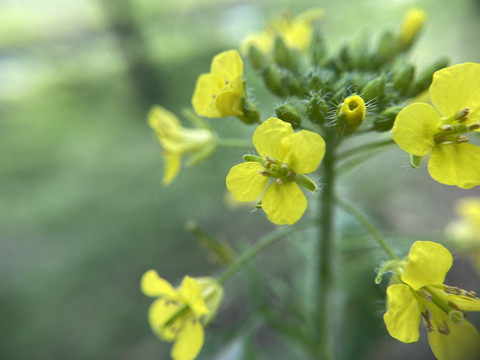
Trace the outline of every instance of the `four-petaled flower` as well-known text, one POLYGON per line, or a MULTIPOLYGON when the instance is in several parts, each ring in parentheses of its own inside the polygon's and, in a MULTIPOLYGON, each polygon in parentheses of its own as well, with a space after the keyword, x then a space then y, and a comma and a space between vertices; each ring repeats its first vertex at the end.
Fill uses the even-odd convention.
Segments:
POLYGON ((207 157, 215 150, 216 144, 216 140, 215 136, 211 130, 206 128, 197 128, 193 129, 182 127, 177 117, 169 111, 159 106, 154 106, 151 110, 148 116, 148 120, 149 124, 154 131, 162 146, 164 161, 165 159, 165 173, 163 179, 163 184, 167 185, 171 183, 177 175, 180 169, 181 159, 182 155, 188 154, 193 155, 186 165, 192 165, 199 162, 207 157))
POLYGON ((433 242, 425 241, 417 241, 412 245, 408 257, 391 268, 395 273, 392 277, 390 285, 387 289, 387 311, 384 316, 386 327, 391 336, 405 343, 419 341, 419 326, 422 319, 428 332, 430 346, 437 359, 442 360, 460 359, 465 360, 480 360, 480 335, 476 328, 464 318, 464 311, 480 311, 480 301, 472 291, 467 291, 454 287, 444 285, 443 281, 453 262, 452 254, 441 245, 433 242))
POLYGON ((243 62, 239 54, 236 50, 229 50, 216 55, 212 60, 210 73, 202 74, 198 79, 195 88, 192 100, 192 104, 195 111, 198 115, 213 118, 231 116, 242 116, 245 98, 245 87, 243 81, 243 62))
POLYGON ((230 171, 226 180, 227 187, 238 201, 252 201, 262 196, 261 205, 270 221, 277 224, 293 224, 301 218, 307 207, 307 201, 298 184, 312 191, 316 190, 315 184, 303 174, 315 171, 324 156, 325 150, 325 142, 321 136, 311 131, 304 130, 294 133, 291 125, 279 119, 271 117, 255 130, 253 137, 253 143, 260 156, 245 156, 247 162, 234 166, 230 171), (270 179, 274 180, 268 185, 270 179))
POLYGON ((305 51, 310 44, 313 32, 313 23, 323 17, 324 13, 323 9, 311 9, 295 17, 290 13, 284 13, 281 17, 276 20, 271 22, 265 31, 249 35, 242 43, 241 50, 244 55, 248 54, 250 47, 255 46, 261 53, 268 53, 272 52, 274 46, 275 38, 279 36, 288 47, 301 51, 305 51))
POLYGON ((403 150, 417 157, 422 157, 431 152, 428 168, 430 175, 437 181, 441 183, 468 189, 480 184, 480 147, 473 144, 468 143, 469 139, 463 134, 478 130, 480 126, 480 64, 474 63, 465 63, 446 68, 436 72, 433 77, 433 81, 429 93, 436 110, 431 105, 424 103, 415 103, 408 106, 398 114, 393 127, 393 139, 403 150))
POLYGON ((197 356, 203 346, 204 338, 204 331, 203 326, 214 316, 223 297, 223 288, 212 278, 192 278, 185 275, 179 288, 175 289, 172 285, 162 278, 153 270, 149 270, 142 276, 141 287, 143 293, 148 296, 157 298, 150 307, 148 316, 153 332, 165 341, 176 341, 171 352, 171 357, 175 360, 192 360, 197 356))

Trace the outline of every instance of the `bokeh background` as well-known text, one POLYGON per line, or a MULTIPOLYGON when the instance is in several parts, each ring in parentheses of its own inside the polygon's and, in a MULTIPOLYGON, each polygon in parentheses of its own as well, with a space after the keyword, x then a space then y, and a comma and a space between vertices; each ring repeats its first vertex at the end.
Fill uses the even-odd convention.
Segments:
MULTIPOLYGON (((150 300, 141 294, 138 283, 144 271, 153 268, 174 284, 186 274, 198 276, 219 274, 223 267, 208 260, 208 253, 185 228, 186 221, 195 220, 208 234, 225 240, 239 253, 273 228, 260 212, 252 214, 247 208, 230 209, 225 203, 225 176, 232 165, 238 163, 245 150, 222 149, 200 166, 183 170, 171 186, 162 188, 163 165, 158 144, 146 123, 146 113, 154 103, 178 113, 189 105, 197 75, 208 70, 212 56, 221 51, 237 47, 246 34, 263 29, 268 20, 288 8, 298 13, 312 7, 323 7, 327 15, 320 25, 332 50, 363 34, 376 34, 380 28, 397 29, 406 10, 415 5, 427 10, 430 17, 411 59, 421 67, 443 54, 451 57, 453 63, 468 61, 480 62, 480 1, 469 0, 447 1, 367 0, 363 1, 247 0, 0 0, 0 358, 20 360, 43 359, 168 359, 171 344, 159 342, 151 332, 146 317, 150 300)), ((227 284, 225 302, 207 334, 207 342, 199 359, 301 359, 304 355, 298 347, 273 331, 275 320, 268 324, 268 309, 282 309, 282 303, 302 304, 311 271, 306 265, 312 258, 308 232, 275 245, 227 284)), ((363 208, 391 238, 395 249, 406 250, 413 239, 405 235, 441 240, 444 227, 454 217, 453 208, 456 198, 480 194, 476 189, 465 191, 437 184, 429 178, 425 168, 416 171, 409 168, 406 153, 393 148, 342 178, 341 195, 363 208)), ((343 359, 431 359, 426 342, 404 345, 388 337, 382 321, 384 289, 373 284, 374 270, 383 257, 365 233, 340 212, 338 223, 343 240, 337 245, 338 285, 349 290, 350 296, 339 290, 336 335, 343 359)), ((248 138, 254 130, 233 119, 213 119, 210 123, 221 136, 248 138)), ((450 275, 457 285, 479 291, 478 280, 470 264, 458 257, 457 270, 450 275)), ((246 68, 247 83, 260 86, 253 91, 264 118, 273 115, 272 98, 265 94, 252 69, 246 68)))

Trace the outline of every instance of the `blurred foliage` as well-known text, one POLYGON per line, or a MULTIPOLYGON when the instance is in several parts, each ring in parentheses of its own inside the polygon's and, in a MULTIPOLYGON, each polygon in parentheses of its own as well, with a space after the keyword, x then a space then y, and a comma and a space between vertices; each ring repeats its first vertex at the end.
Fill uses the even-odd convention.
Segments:
MULTIPOLYGON (((385 2, 378 0, 358 2, 200 0, 97 0, 67 1, 55 0, 2 0, 0 16, 0 259, 1 359, 167 359, 170 345, 158 341, 151 333, 146 319, 149 300, 139 292, 139 278, 151 267, 175 284, 184 274, 203 275, 219 272, 219 265, 206 263, 207 254, 183 228, 186 221, 194 218, 208 233, 225 239, 238 253, 272 227, 260 216, 253 216, 242 208, 228 212, 223 204, 225 176, 234 158, 241 159, 242 150, 224 150, 196 168, 183 170, 176 182, 166 189, 161 187, 162 163, 158 145, 144 119, 151 101, 178 113, 189 102, 197 75, 207 71, 213 53, 237 46, 242 36, 262 28, 267 20, 289 6, 296 12, 313 6, 326 8, 325 28, 331 45, 338 46, 349 36, 397 23, 409 5, 423 6, 430 14, 429 24, 418 46, 418 63, 426 63, 438 53, 448 53, 455 62, 480 60, 478 6, 474 1, 440 2, 434 0, 385 2)), ((280 306, 298 300, 293 289, 308 291, 308 244, 299 245, 302 239, 296 236, 270 250, 240 278, 228 286, 224 309, 207 334, 208 342, 200 358, 235 359, 275 358, 285 359, 302 357, 297 348, 288 346, 269 329, 275 327, 275 319, 266 323, 260 319, 266 302, 280 306), (254 300, 247 302, 246 287, 254 300)), ((353 182, 363 191, 344 194, 372 209, 386 229, 419 232, 435 225, 438 229, 451 214, 451 208, 439 205, 452 202, 458 192, 440 199, 441 185, 429 183, 405 198, 402 186, 410 190, 421 173, 404 174, 404 182, 391 193, 392 169, 408 161, 395 152, 379 158, 387 165, 378 171, 369 164, 345 177, 345 187, 353 182), (426 202, 440 210, 419 222, 406 208, 423 209, 426 202), (378 180, 373 189, 365 173, 376 171, 378 180), (423 201, 414 196, 422 191, 423 201)), ((339 295, 339 303, 348 305, 344 324, 339 324, 337 336, 349 340, 343 351, 345 360, 363 352, 365 359, 382 358, 380 350, 393 355, 394 340, 387 338, 380 317, 383 305, 368 303, 372 295, 381 300, 385 294, 373 285, 373 270, 379 263, 361 250, 372 245, 352 223, 340 216, 339 223, 345 221, 344 239, 361 245, 356 252, 342 252, 343 242, 336 251, 351 265, 339 271, 340 283, 353 291, 347 299, 339 295), (366 324, 367 314, 378 314, 378 324, 366 324), (365 280, 361 283, 351 281, 352 268, 365 280)), ((212 120, 213 127, 224 136, 249 136, 253 130, 229 119, 212 120)), ((268 110, 262 115, 270 116, 272 99, 256 92, 253 97, 268 110)), ((256 81, 251 72, 245 76, 252 85, 256 81)), ((399 239, 398 248, 409 247, 399 239)))

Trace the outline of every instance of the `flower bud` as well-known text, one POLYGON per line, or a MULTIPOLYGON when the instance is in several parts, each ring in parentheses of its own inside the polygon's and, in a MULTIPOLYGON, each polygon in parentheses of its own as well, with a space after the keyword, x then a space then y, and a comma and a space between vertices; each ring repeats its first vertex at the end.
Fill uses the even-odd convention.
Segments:
POLYGON ((266 60, 264 53, 263 55, 255 46, 250 46, 248 53, 248 57, 250 61, 250 62, 256 71, 259 71, 266 66, 267 62, 267 58, 266 60))
POLYGON ((262 76, 265 84, 268 89, 276 95, 280 97, 284 97, 288 95, 288 91, 283 87, 280 76, 278 67, 274 65, 266 66, 262 71, 262 76))
POLYGON ((382 65, 387 62, 391 61, 397 54, 398 50, 398 45, 397 40, 394 34, 390 31, 385 31, 381 36, 377 49, 378 65, 382 65))
POLYGON ((408 50, 412 45, 416 39, 424 24, 426 19, 426 12, 418 8, 411 8, 407 13, 402 23, 398 37, 399 42, 401 51, 408 50))
POLYGON ((236 117, 246 124, 250 124, 259 123, 259 112, 256 106, 250 102, 250 101, 243 97, 241 99, 241 103, 243 115, 240 115, 236 117))
POLYGON ((373 126, 376 131, 382 132, 389 131, 393 126, 395 119, 398 114, 402 109, 402 107, 398 106, 391 106, 383 111, 380 115, 375 118, 373 126))
POLYGON ((287 46, 281 37, 277 36, 275 40, 274 49, 274 58, 276 63, 280 66, 291 70, 295 70, 297 66, 295 56, 287 46))
POLYGON ((292 106, 288 104, 283 104, 279 106, 275 109, 275 110, 277 117, 282 120, 291 124, 293 128, 298 128, 301 124, 301 118, 296 109, 292 106))
POLYGON ((393 77, 393 82, 394 88, 402 94, 407 93, 413 81, 415 73, 415 67, 412 65, 407 63, 403 63, 397 68, 399 69, 394 70, 393 77))
POLYGON ((386 80, 384 76, 382 75, 372 80, 363 88, 362 95, 363 100, 367 102, 372 100, 381 98, 384 94, 385 90, 385 84, 386 80))
POLYGON ((359 96, 355 94, 351 96, 344 99, 343 103, 339 105, 338 109, 337 120, 337 130, 346 134, 352 134, 360 125, 364 119, 366 115, 366 108, 364 100, 359 96))
POLYGON ((433 79, 433 75, 435 72, 448 66, 449 60, 445 57, 443 57, 438 59, 433 63, 422 71, 417 78, 413 84, 410 91, 409 96, 413 97, 419 94, 428 89, 431 84, 433 79))
POLYGON ((329 109, 327 102, 317 93, 314 93, 308 103, 306 111, 308 117, 312 122, 320 124, 324 122, 329 109))

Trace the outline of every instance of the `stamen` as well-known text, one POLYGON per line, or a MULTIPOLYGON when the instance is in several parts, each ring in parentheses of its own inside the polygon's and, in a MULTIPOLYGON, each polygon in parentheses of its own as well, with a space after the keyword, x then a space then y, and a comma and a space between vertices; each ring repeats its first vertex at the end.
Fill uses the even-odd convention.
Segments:
POLYGON ((469 138, 465 136, 457 136, 455 141, 457 144, 469 142, 469 138))
POLYGON ((281 164, 281 169, 283 170, 287 170, 289 168, 288 164, 284 163, 281 164))
POLYGON ((288 171, 290 172, 287 172, 286 177, 290 179, 290 180, 294 180, 296 176, 296 173, 292 171, 288 171))
POLYGON ((473 124, 469 126, 468 125, 468 130, 471 131, 476 130, 480 128, 480 123, 476 123, 474 124, 473 124))
POLYGON ((225 85, 228 85, 230 83, 229 80, 225 79, 224 83, 225 81, 225 85))
POLYGON ((470 112, 470 110, 468 107, 457 112, 455 118, 457 120, 460 122, 462 122, 466 121, 470 112))
POLYGON ((439 135, 434 137, 434 141, 438 144, 440 144, 445 141, 447 140, 447 136, 443 135, 439 135))
POLYGON ((211 94, 212 99, 215 99, 217 95, 215 94, 211 94))
POLYGON ((266 154, 265 158, 267 161, 275 164, 277 163, 277 160, 272 157, 271 157, 267 155, 266 154))
POLYGON ((419 294, 427 300, 427 301, 432 302, 432 294, 426 290, 424 289, 420 289, 419 292, 419 294))
POLYGON ((445 335, 449 335, 450 331, 450 330, 445 320, 444 321, 438 328, 438 330, 441 334, 445 335))
POLYGON ((282 179, 278 178, 276 180, 276 184, 278 185, 282 185, 284 182, 283 183, 282 179))
POLYGON ((439 130, 444 131, 449 131, 453 130, 453 129, 452 125, 446 124, 442 125, 439 128, 439 130))
POLYGON ((259 170, 258 173, 266 177, 270 177, 270 174, 265 170, 259 170))
POLYGON ((432 325, 430 320, 430 316, 428 312, 423 313, 422 311, 422 318, 424 325, 428 332, 432 332, 434 331, 434 327, 432 325))

